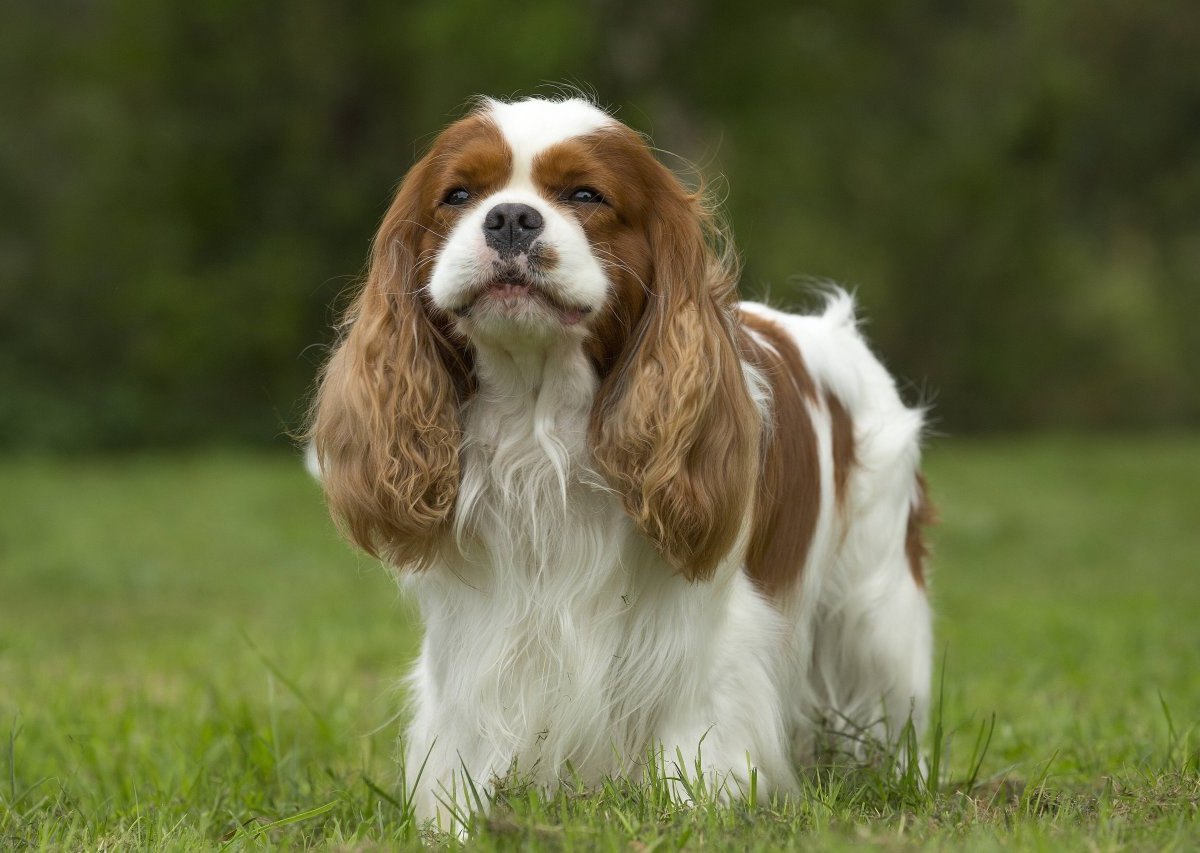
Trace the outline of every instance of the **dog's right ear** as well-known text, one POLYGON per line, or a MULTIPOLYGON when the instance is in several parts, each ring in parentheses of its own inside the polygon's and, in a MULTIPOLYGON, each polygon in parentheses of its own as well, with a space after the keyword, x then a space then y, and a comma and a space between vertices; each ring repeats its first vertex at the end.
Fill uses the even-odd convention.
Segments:
POLYGON ((603 382, 593 409, 590 429, 594 456, 601 474, 621 496, 626 512, 676 571, 689 580, 708 580, 735 546, 744 527, 758 474, 763 418, 751 396, 737 345, 736 267, 716 251, 709 234, 717 229, 700 196, 686 191, 675 176, 657 161, 639 138, 628 147, 628 158, 640 166, 640 184, 654 203, 645 231, 653 270, 645 283, 649 294, 648 304, 614 370, 603 382))
POLYGON ((411 170, 393 200, 373 241, 369 270, 365 283, 341 322, 341 337, 321 374, 308 429, 330 511, 340 530, 358 547, 396 567, 420 567, 428 562, 454 511, 459 483, 460 405, 468 390, 470 371, 466 354, 453 343, 447 319, 436 317, 424 294, 424 277, 441 242, 427 208, 425 185, 431 159, 429 155, 411 170))

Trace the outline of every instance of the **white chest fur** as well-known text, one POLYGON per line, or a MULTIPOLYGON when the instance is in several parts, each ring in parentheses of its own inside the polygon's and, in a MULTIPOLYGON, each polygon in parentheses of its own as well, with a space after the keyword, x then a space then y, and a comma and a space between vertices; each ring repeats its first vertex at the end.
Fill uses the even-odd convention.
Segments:
POLYGON ((523 775, 552 783, 567 765, 592 782, 608 773, 627 772, 647 747, 661 743, 694 756, 700 737, 706 737, 705 756, 718 749, 721 733, 709 734, 718 720, 738 746, 726 767, 746 767, 745 749, 760 738, 778 743, 781 735, 769 662, 783 635, 777 612, 759 597, 735 563, 724 566, 712 582, 693 585, 675 576, 623 514, 618 499, 588 466, 587 427, 596 382, 592 368, 577 345, 532 356, 485 350, 477 361, 480 389, 464 417, 463 475, 456 521, 459 558, 410 579, 427 631, 411 685, 416 707, 407 742, 408 784, 417 788, 419 810, 428 816, 439 810, 424 791, 430 784, 447 801, 465 768, 479 786, 515 767, 523 775), (413 784, 422 765, 425 778, 413 784))
POLYGON ((557 767, 567 760, 582 770, 609 757, 611 687, 630 606, 630 573, 621 555, 632 535, 616 500, 586 465, 586 427, 596 379, 579 349, 520 360, 503 351, 481 355, 480 389, 464 419, 463 476, 455 529, 462 557, 445 571, 435 570, 414 584, 427 630, 422 662, 442 715, 455 720, 454 728, 477 738, 493 772, 515 760, 529 772, 534 764, 557 767))

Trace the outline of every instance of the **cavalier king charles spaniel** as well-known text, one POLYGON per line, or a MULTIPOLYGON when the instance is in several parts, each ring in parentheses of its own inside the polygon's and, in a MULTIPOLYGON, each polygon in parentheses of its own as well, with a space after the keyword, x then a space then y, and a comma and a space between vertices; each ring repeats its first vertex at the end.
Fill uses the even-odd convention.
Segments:
POLYGON ((796 790, 796 771, 831 743, 896 742, 909 720, 920 733, 930 708, 931 628, 921 528, 930 513, 918 467, 923 414, 902 404, 894 382, 858 333, 851 297, 835 290, 820 314, 805 317, 738 300, 737 260, 703 201, 655 158, 645 139, 584 99, 528 99, 510 103, 488 100, 444 131, 404 179, 374 239, 368 274, 320 380, 309 429, 328 505, 341 530, 355 545, 393 567, 418 603, 426 631, 409 683, 413 710, 405 741, 405 781, 419 817, 453 825, 489 787, 513 773, 541 784, 655 772, 702 774, 708 789, 726 797, 796 790))

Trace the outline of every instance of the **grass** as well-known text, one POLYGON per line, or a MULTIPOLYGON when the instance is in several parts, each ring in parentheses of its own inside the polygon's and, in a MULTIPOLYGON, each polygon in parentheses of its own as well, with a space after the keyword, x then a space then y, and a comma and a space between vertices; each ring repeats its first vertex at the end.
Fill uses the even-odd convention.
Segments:
MULTIPOLYGON (((414 652, 418 634, 412 613, 376 564, 351 555, 330 530, 316 489, 292 457, 214 453, 187 456, 0 460, 0 847, 105 849, 390 848, 427 842, 411 822, 396 786, 397 678, 414 652)), ((524 847, 624 849, 893 848, 1193 849, 1200 844, 1200 503, 1200 440, 1107 440, 1045 437, 1001 442, 937 444, 929 454, 929 475, 944 521, 935 534, 934 592, 944 669, 942 736, 929 739, 945 770, 935 782, 870 768, 816 773, 799 800, 763 808, 674 805, 661 785, 610 784, 600 791, 507 789, 470 838, 479 849, 524 847)))

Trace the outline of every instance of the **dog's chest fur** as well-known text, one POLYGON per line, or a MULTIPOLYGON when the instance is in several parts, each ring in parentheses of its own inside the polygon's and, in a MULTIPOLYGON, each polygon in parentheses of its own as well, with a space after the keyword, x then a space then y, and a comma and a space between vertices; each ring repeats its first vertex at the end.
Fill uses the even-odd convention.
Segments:
POLYGON ((588 465, 587 426, 597 382, 592 368, 578 348, 562 348, 540 358, 481 352, 479 391, 464 414, 463 473, 454 533, 465 559, 455 561, 457 576, 440 568, 413 580, 426 628, 422 677, 462 736, 493 752, 491 766, 514 759, 523 773, 555 773, 567 763, 589 778, 618 770, 614 756, 634 757, 657 724, 664 703, 685 688, 674 637, 665 645, 655 621, 663 599, 698 589, 671 576, 647 542, 634 532, 618 501, 588 465))

